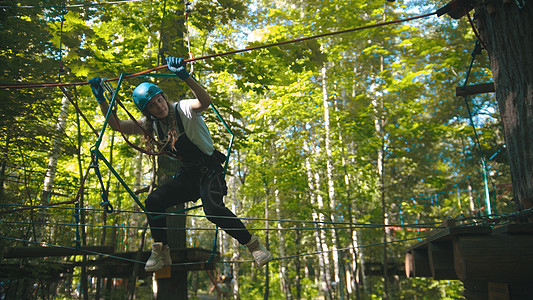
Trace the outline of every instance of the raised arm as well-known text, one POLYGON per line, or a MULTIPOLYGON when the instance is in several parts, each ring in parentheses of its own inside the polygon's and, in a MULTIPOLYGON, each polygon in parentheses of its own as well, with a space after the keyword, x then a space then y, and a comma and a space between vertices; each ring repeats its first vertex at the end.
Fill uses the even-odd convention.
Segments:
POLYGON ((193 78, 189 74, 186 69, 186 62, 182 58, 172 57, 167 57, 166 59, 169 70, 175 73, 181 79, 185 82, 195 96, 196 98, 196 102, 192 104, 192 110, 198 113, 203 111, 209 107, 212 102, 210 96, 204 88, 193 78))
MULTIPOLYGON (((114 112, 109 118, 108 123, 112 129, 116 131, 120 131, 125 134, 143 134, 142 130, 134 121, 130 120, 122 120, 117 117, 114 112)), ((101 111, 104 117, 106 116, 109 109, 109 105, 104 95, 103 87, 101 85, 101 77, 96 77, 89 80, 91 89, 96 99, 101 111)), ((142 126, 144 121, 141 119, 136 121, 142 126)))

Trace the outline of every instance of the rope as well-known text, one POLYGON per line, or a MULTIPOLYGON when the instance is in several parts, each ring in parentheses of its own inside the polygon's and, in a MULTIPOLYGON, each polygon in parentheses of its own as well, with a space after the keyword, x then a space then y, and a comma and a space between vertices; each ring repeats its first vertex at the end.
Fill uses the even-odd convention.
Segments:
POLYGON ((526 209, 506 214, 493 214, 485 216, 478 216, 466 217, 462 214, 453 219, 456 221, 475 221, 470 224, 479 224, 479 222, 474 222, 477 220, 481 220, 482 223, 491 224, 497 224, 503 221, 515 221, 522 218, 528 217, 533 215, 533 207, 526 209))
POLYGON ((80 114, 84 120, 91 129, 96 136, 98 137, 98 132, 92 125, 88 119, 82 112, 77 104, 77 102, 73 101, 72 97, 70 96, 64 86, 59 86, 59 87, 65 96, 69 101, 75 108, 78 114, 80 114))
MULTIPOLYGON (((437 12, 429 13, 406 18, 363 26, 350 29, 320 34, 312 36, 289 40, 280 42, 257 46, 236 50, 194 58, 186 59, 185 62, 190 62, 235 54, 272 47, 295 43, 318 38, 325 37, 347 33, 369 29, 414 20, 428 17, 437 14, 437 12)), ((88 82, 76 82, 74 83, 30 83, 10 84, 0 85, 0 89, 36 88, 41 87, 70 86, 88 85, 88 82)), ((124 77, 125 78, 135 77, 141 75, 153 72, 167 67, 167 64, 136 73, 131 74, 124 77)), ((108 79, 108 81, 118 81, 119 77, 116 78, 108 79)))
POLYGON ((101 189, 101 193, 102 203, 101 201, 99 205, 103 207, 105 212, 108 213, 112 213, 113 211, 113 207, 109 201, 108 196, 108 191, 105 187, 101 173, 99 168, 98 159, 98 155, 95 151, 97 150, 92 150, 91 152, 92 162, 91 160, 90 168, 94 169, 95 173, 100 184, 101 189))
POLYGON ((108 257, 131 262, 145 264, 144 262, 126 258, 104 253, 82 249, 74 247, 64 246, 53 244, 33 241, 16 238, 9 237, 5 236, 0 236, 1 239, 5 239, 15 241, 34 244, 39 245, 45 247, 50 247, 64 249, 74 250, 85 253, 91 255, 96 255, 108 257))
MULTIPOLYGON (((278 261, 288 259, 296 258, 306 256, 323 254, 324 253, 331 253, 339 251, 345 251, 354 249, 358 249, 372 247, 379 246, 387 244, 398 243, 410 241, 415 240, 419 240, 421 237, 414 237, 416 238, 411 238, 399 240, 383 242, 371 244, 363 245, 352 247, 348 247, 332 250, 327 250, 301 254, 289 256, 279 257, 274 257, 272 261, 278 261)), ((253 260, 244 260, 240 261, 222 261, 219 263, 244 263, 253 262, 253 260)))
MULTIPOLYGON (((118 130, 123 138, 129 146, 145 154, 150 155, 166 155, 177 159, 181 158, 175 154, 171 152, 164 150, 156 152, 153 152, 145 149, 132 143, 122 131, 119 124, 118 119, 113 112, 112 116, 117 124, 118 130)), ((161 148, 164 149, 165 146, 154 138, 153 135, 149 134, 147 130, 137 122, 136 118, 129 112, 121 101, 117 97, 115 100, 119 105, 126 113, 129 117, 136 125, 139 128, 143 131, 144 135, 150 138, 154 142, 161 148)))
MULTIPOLYGON (((30 210, 38 208, 52 208, 56 207, 56 209, 59 205, 68 204, 73 204, 78 202, 84 190, 84 184, 87 178, 89 173, 90 167, 89 167, 82 181, 78 190, 78 192, 75 199, 74 200, 55 203, 44 205, 14 205, 17 206, 23 206, 23 207, 16 209, 8 210, 4 210, 0 211, 0 215, 3 214, 9 213, 9 214, 20 211, 30 210)), ((59 207, 62 208, 72 209, 74 208, 68 207, 59 207)), ((4 203, 0 203, 0 205, 7 205, 4 203)), ((11 204, 6 204, 9 205, 11 204)))
MULTIPOLYGON (((474 121, 472 112, 469 105, 467 96, 463 96, 468 113, 472 128, 474 133, 475 143, 479 152, 480 159, 483 171, 483 177, 485 188, 485 199, 487 206, 487 210, 488 214, 491 214, 490 193, 488 189, 487 176, 488 171, 486 165, 486 160, 484 156, 478 133, 474 121)), ((475 60, 476 55, 480 54, 482 50, 481 45, 479 40, 477 40, 473 50, 471 54, 472 58, 468 69, 466 75, 465 81, 462 88, 466 88, 475 60)))
MULTIPOLYGON (((218 216, 210 215, 195 215, 176 213, 171 212, 169 213, 152 213, 139 211, 121 210, 115 210, 115 212, 120 213, 147 214, 153 214, 169 216, 184 216, 201 218, 212 217, 232 219, 237 219, 249 221, 268 221, 292 223, 311 224, 339 225, 348 226, 355 228, 364 228, 368 227, 377 228, 387 227, 416 228, 435 228, 442 223, 440 222, 412 224, 391 224, 369 223, 341 222, 318 221, 302 220, 278 219, 253 218, 241 217, 218 216)), ((12 204, 0 203, 0 206, 22 206, 28 209, 46 208, 49 206, 35 205, 12 204)), ((105 210, 94 208, 79 208, 83 211, 102 212, 105 210)), ((72 210, 72 207, 56 207, 53 208, 72 210)), ((0 212, 11 212, 15 210, 4 210, 0 212)))
MULTIPOLYGON (((71 247, 52 244, 21 239, 4 236, 0 236, 1 239, 4 239, 21 242, 36 244, 41 246, 58 248, 74 250, 85 253, 91 255, 98 255, 134 263, 145 264, 145 262, 104 253, 71 247)), ((372 244, 356 246, 357 247, 349 247, 332 250, 328 250, 283 257, 279 257, 272 259, 276 261, 295 258, 305 256, 316 255, 324 253, 330 253, 338 251, 344 251, 348 250, 372 247, 388 244, 405 242, 420 239, 420 237, 415 237, 417 238, 412 238, 392 241, 376 243, 372 244)), ((182 266, 191 265, 206 264, 206 262, 190 262, 188 263, 173 263, 172 266, 182 266)), ((244 260, 240 261, 221 261, 221 263, 246 263, 253 262, 253 260, 244 260)))
MULTIPOLYGON (((91 7, 103 5, 114 4, 119 4, 131 2, 140 2, 144 0, 123 0, 121 1, 115 1, 105 2, 90 4, 79 4, 65 5, 59 6, 61 8, 72 8, 87 7, 91 7)), ((24 5, 14 6, 2 5, 0 8, 21 8, 25 9, 44 8, 58 8, 59 7, 58 6, 40 6, 24 5)))
MULTIPOLYGON (((248 228, 249 231, 280 231, 278 232, 297 231, 322 230, 331 230, 344 229, 348 230, 357 229, 377 229, 372 226, 345 226, 343 227, 303 227, 281 228, 248 228)), ((159 227, 137 226, 129 226, 123 225, 119 226, 92 224, 84 224, 85 227, 96 228, 111 228, 134 229, 172 229, 177 230, 200 231, 217 231, 217 228, 193 227, 195 228, 181 227, 159 227)), ((4 224, 19 225, 31 225, 29 224, 52 226, 65 226, 72 227, 77 226, 77 223, 44 222, 20 221, 12 221, 0 220, 0 223, 4 224)), ((235 231, 243 229, 229 228, 224 231, 235 231)), ((75 208, 75 214, 79 214, 79 211, 84 210, 81 208, 75 208)), ((439 227, 435 226, 430 228, 423 227, 429 229, 434 229, 439 227)), ((396 227, 391 225, 390 227, 396 227)))
POLYGON ((60 33, 59 52, 59 59, 58 78, 58 82, 61 82, 61 74, 64 70, 63 69, 62 54, 62 50, 63 30, 65 18, 66 13, 67 15, 67 10, 65 9, 65 5, 63 2, 61 9, 61 17, 60 21, 61 21, 60 29, 60 33))
POLYGON ((76 237, 75 242, 76 248, 78 251, 81 247, 81 243, 80 226, 80 215, 81 217, 80 210, 80 204, 79 202, 75 204, 75 209, 73 215, 76 221, 76 225, 75 223, 76 229, 76 237))
MULTIPOLYGON (((189 15, 190 11, 189 7, 191 3, 190 2, 186 0, 185 3, 185 16, 186 34, 187 42, 188 54, 188 58, 191 59, 193 58, 193 55, 191 50, 190 41, 189 19, 189 15)), ((194 64, 191 64, 190 67, 190 73, 193 74, 194 72, 194 64)))
POLYGON ((480 35, 477 29, 474 24, 474 23, 471 17, 469 12, 465 10, 465 12, 467 16, 468 21, 476 37, 483 47, 485 49, 487 49, 486 45, 483 40, 482 40, 480 35))

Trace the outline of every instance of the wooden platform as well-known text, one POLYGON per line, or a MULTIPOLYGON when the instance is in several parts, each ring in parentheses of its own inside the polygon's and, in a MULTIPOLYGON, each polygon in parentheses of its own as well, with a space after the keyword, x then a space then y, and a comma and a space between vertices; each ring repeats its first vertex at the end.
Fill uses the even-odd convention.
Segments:
POLYGON ((69 248, 59 247, 31 246, 29 247, 16 247, 8 248, 4 249, 4 258, 17 258, 40 257, 65 256, 80 255, 91 255, 91 253, 113 254, 113 247, 109 246, 84 246, 79 248, 79 250, 73 247, 69 248))
MULTIPOLYGON (((384 276, 385 272, 383 262, 364 262, 364 271, 365 275, 372 276, 384 276)), ((405 276, 404 264, 394 261, 388 261, 387 276, 405 276)))
MULTIPOLYGON (((437 280, 461 280, 465 285, 465 297, 470 292, 477 296, 481 293, 490 298, 490 292, 502 291, 502 283, 506 287, 513 285, 517 291, 521 285, 533 287, 533 233, 533 224, 509 224, 497 227, 482 225, 456 226, 451 222, 445 222, 441 227, 431 232, 427 238, 413 245, 406 250, 405 261, 405 271, 407 277, 431 277, 437 280)), ((475 296, 471 296, 466 299, 479 299, 475 296)), ((533 288, 530 293, 533 297, 533 288)))
MULTIPOLYGON (((144 262, 150 257, 150 251, 114 253, 112 246, 90 246, 82 247, 78 250, 73 248, 48 247, 38 246, 30 247, 17 247, 4 249, 4 258, 53 257, 80 255, 101 255, 95 258, 88 258, 87 265, 96 267, 88 272, 94 276, 116 278, 124 278, 132 276, 136 261, 142 262, 141 266, 138 270, 140 278, 150 275, 144 272, 144 262)), ((183 248, 181 249, 171 249, 171 257, 173 262, 172 271, 188 271, 213 270, 216 264, 220 259, 220 252, 215 252, 211 262, 207 263, 211 255, 212 251, 207 249, 199 248, 183 248)), ((5 270, 9 270, 17 266, 1 265, 0 274, 5 270)), ((32 266, 19 266, 20 271, 24 273, 27 268, 32 266)), ((72 267, 81 265, 81 262, 73 263, 72 267)), ((65 269, 68 273, 69 268, 62 267, 58 272, 65 269)), ((53 273, 56 274, 56 270, 49 270, 53 273)))

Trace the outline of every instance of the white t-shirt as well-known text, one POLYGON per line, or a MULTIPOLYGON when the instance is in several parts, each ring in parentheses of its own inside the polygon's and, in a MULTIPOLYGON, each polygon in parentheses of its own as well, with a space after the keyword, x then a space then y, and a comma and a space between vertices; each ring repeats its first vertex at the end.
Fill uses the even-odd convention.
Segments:
MULTIPOLYGON (((192 110, 191 105, 192 101, 196 101, 196 99, 186 99, 179 101, 177 106, 180 117, 184 127, 185 132, 188 138, 206 154, 210 156, 214 150, 213 142, 208 128, 203 119, 202 113, 196 113, 192 110)), ((172 107, 176 107, 173 103, 172 107)))

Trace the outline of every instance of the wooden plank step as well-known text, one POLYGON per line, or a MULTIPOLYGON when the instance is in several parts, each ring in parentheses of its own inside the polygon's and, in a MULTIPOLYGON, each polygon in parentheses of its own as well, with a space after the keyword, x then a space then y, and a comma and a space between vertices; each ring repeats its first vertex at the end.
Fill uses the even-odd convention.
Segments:
POLYGON ((486 93, 490 93, 495 92, 495 87, 494 83, 481 83, 483 84, 471 85, 464 87, 457 87, 456 90, 456 96, 467 96, 481 94, 486 93))

